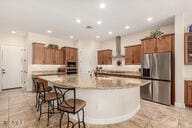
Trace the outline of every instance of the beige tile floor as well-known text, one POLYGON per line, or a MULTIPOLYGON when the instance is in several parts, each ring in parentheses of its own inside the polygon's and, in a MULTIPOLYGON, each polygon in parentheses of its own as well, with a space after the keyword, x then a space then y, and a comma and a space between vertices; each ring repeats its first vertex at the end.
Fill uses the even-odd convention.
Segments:
MULTIPOLYGON (((153 103, 146 101, 141 101, 141 108, 137 114, 134 117, 127 121, 121 123, 108 125, 94 125, 86 124, 86 128, 192 128, 192 110, 191 108, 181 109, 176 108, 173 106, 170 107, 153 103)), ((46 116, 48 115, 43 115, 41 119, 41 121, 37 121, 39 114, 34 106, 35 102, 35 93, 30 92, 26 92, 22 89, 15 89, 17 90, 5 91, 0 92, 0 128, 46 128, 47 119, 46 116), (11 123, 11 121, 23 121, 23 124, 19 124, 11 123), (4 121, 10 121, 10 123, 5 124, 7 123, 4 121)), ((51 117, 50 122, 50 128, 57 128, 59 123, 59 119, 60 115, 56 114, 51 117)), ((66 127, 66 122, 67 121, 63 120, 63 127, 66 127)))

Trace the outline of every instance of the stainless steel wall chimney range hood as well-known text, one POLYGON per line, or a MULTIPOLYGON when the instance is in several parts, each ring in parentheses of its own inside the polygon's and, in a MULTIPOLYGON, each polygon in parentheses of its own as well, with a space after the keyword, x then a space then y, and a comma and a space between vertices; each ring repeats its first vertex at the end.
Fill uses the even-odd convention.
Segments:
POLYGON ((121 36, 117 36, 116 39, 116 55, 111 58, 115 58, 114 59, 124 58, 125 56, 121 54, 121 36))

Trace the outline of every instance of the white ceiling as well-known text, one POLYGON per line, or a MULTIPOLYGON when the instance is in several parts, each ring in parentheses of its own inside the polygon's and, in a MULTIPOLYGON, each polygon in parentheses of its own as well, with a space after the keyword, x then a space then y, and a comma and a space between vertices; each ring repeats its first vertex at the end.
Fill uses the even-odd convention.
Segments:
POLYGON ((0 0, 0 31, 6 32, 10 32, 11 30, 27 32, 34 32, 42 34, 46 34, 46 30, 52 30, 53 32, 51 35, 62 38, 69 38, 70 35, 73 35, 75 39, 96 39, 96 35, 100 36, 102 40, 111 38, 117 35, 123 35, 139 31, 150 28, 157 27, 163 25, 169 24, 174 22, 174 16, 176 12, 183 11, 184 13, 188 12, 192 12, 192 0, 0 0), (98 5, 102 2, 106 3, 106 9, 100 9, 98 5), (149 17, 153 17, 152 23, 148 23, 145 19, 149 17), (85 27, 88 25, 95 27, 93 30, 87 30, 85 27), (81 23, 79 24, 76 23, 76 18, 81 18, 81 23), (97 20, 101 20, 103 22, 101 25, 97 25, 97 20), (123 28, 128 24, 131 28, 127 30, 123 28), (108 35, 109 30, 113 32, 113 35, 108 35))

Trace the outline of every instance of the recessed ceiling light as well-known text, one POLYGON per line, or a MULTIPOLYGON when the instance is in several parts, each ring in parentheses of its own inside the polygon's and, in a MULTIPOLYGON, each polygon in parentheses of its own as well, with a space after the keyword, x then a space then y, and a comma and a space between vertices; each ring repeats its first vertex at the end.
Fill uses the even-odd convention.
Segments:
POLYGON ((153 19, 154 18, 151 17, 147 18, 147 21, 152 21, 153 19))
POLYGON ((110 32, 107 33, 110 35, 114 34, 110 31, 110 32))
POLYGON ((76 19, 76 22, 79 23, 82 21, 80 19, 76 19))
POLYGON ((102 9, 106 8, 106 4, 104 3, 100 3, 100 8, 102 9))
POLYGON ((102 24, 102 21, 97 21, 98 26, 99 25, 102 24))
POLYGON ((51 30, 47 30, 47 33, 51 34, 53 32, 51 30))
POLYGON ((12 34, 16 34, 16 31, 11 31, 12 34))
POLYGON ((127 29, 130 29, 130 26, 126 26, 123 28, 127 29))
POLYGON ((101 38, 99 37, 101 36, 96 36, 97 39, 101 38))
POLYGON ((71 35, 71 36, 68 37, 71 39, 75 38, 71 35))

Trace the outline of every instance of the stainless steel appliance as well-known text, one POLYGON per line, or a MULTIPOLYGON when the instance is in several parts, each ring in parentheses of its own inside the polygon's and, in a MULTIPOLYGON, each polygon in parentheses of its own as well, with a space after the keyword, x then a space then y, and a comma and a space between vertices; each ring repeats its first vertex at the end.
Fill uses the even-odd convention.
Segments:
POLYGON ((151 80, 151 83, 145 86, 141 87, 141 98, 148 100, 149 100, 163 104, 167 105, 171 105, 171 64, 171 53, 169 52, 165 53, 161 53, 145 54, 142 57, 142 64, 141 68, 142 78, 145 79, 151 80))

